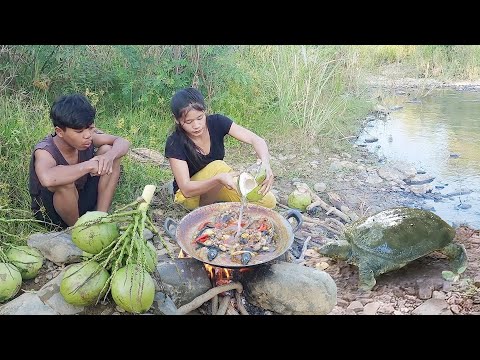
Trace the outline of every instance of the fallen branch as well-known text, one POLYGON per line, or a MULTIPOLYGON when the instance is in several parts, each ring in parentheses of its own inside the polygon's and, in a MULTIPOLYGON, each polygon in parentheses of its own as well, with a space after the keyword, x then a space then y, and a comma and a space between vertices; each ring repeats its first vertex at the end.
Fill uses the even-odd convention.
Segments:
MULTIPOLYGON (((303 232, 307 234, 307 236, 311 236, 312 237, 310 241, 310 243, 315 245, 320 246, 324 245, 325 241, 322 241, 322 239, 327 238, 318 234, 314 234, 306 232, 303 232), (313 236, 316 236, 322 238, 317 240, 318 239, 313 238, 313 236)), ((304 238, 301 238, 297 236, 295 236, 295 240, 302 246, 305 240, 304 238)))
POLYGON ((317 206, 319 206, 326 211, 328 216, 331 213, 337 216, 346 222, 350 222, 352 220, 348 216, 336 208, 332 206, 329 205, 325 202, 319 198, 314 200, 311 204, 307 206, 307 211, 311 210, 312 209, 317 206))
POLYGON ((318 225, 340 236, 343 230, 343 223, 341 229, 337 229, 337 226, 333 227, 330 223, 329 225, 326 220, 324 221, 319 219, 313 218, 307 216, 303 216, 303 224, 306 226, 314 226, 318 225))
POLYGON ((177 309, 177 315, 183 315, 188 313, 199 307, 204 303, 209 300, 216 295, 229 290, 235 289, 240 292, 244 291, 241 283, 237 282, 233 282, 225 285, 218 286, 208 290, 208 291, 192 300, 191 302, 184 305, 177 309))
POLYGON ((332 213, 340 218, 346 222, 350 222, 351 221, 350 217, 345 214, 341 211, 335 207, 329 205, 325 202, 313 191, 311 189, 307 184, 303 184, 306 189, 307 189, 311 196, 313 201, 310 205, 307 206, 307 211, 310 210, 316 206, 320 206, 323 209, 328 213, 332 213))
POLYGON ((235 297, 237 305, 237 308, 241 315, 249 315, 248 311, 247 311, 242 302, 241 296, 239 291, 235 291, 235 297))
POLYGON ((277 202, 277 206, 278 206, 284 209, 288 210, 292 209, 290 207, 279 202, 277 202))
POLYGON ((296 263, 299 263, 303 261, 305 256, 305 253, 308 247, 308 243, 310 242, 311 238, 311 236, 308 236, 305 240, 304 244, 303 245, 301 253, 298 259, 295 260, 296 263))

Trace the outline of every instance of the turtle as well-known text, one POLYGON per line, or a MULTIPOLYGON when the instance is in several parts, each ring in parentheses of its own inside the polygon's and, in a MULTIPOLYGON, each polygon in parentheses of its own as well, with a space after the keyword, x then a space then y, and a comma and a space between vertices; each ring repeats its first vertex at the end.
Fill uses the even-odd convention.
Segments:
POLYGON ((421 209, 405 207, 398 207, 381 211, 348 224, 345 228, 343 235, 339 240, 328 242, 319 249, 320 253, 331 258, 343 260, 359 268, 359 287, 364 290, 371 290, 376 284, 375 276, 401 268, 410 262, 437 250, 449 258, 451 266, 456 274, 460 274, 466 270, 467 264, 467 255, 463 245, 452 243, 455 236, 455 229, 433 212, 421 209))

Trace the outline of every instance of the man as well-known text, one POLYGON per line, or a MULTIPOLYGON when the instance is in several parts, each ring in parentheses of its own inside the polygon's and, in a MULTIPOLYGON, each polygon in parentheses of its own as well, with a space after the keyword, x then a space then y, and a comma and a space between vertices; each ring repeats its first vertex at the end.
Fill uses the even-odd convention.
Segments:
POLYGON ((74 225, 78 218, 86 212, 95 210, 107 212, 110 207, 120 174, 120 160, 129 150, 129 142, 121 137, 105 134, 95 129, 94 122, 96 111, 84 95, 78 94, 72 94, 59 97, 51 106, 50 114, 56 134, 49 135, 37 144, 33 151, 30 164, 29 189, 32 200, 31 207, 36 218, 59 226, 63 228, 74 225))

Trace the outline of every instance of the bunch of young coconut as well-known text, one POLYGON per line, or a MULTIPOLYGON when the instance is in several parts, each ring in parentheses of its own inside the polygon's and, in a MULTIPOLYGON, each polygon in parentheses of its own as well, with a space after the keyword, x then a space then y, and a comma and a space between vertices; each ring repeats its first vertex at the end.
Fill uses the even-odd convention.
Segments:
POLYGON ((8 300, 12 298, 17 294, 21 287, 22 281, 36 277, 43 264, 43 255, 36 249, 23 245, 17 245, 13 242, 20 242, 23 238, 20 231, 13 233, 20 224, 24 230, 32 224, 36 224, 39 221, 25 216, 24 212, 20 210, 0 208, 1 215, 0 220, 0 303, 8 300))
POLYGON ((109 214, 97 211, 85 213, 72 228, 72 241, 82 250, 93 255, 88 260, 68 267, 61 282, 60 291, 66 301, 74 305, 83 306, 93 305, 106 296, 111 292, 113 299, 118 306, 131 313, 145 313, 153 303, 155 291, 154 282, 150 274, 154 271, 157 263, 157 256, 155 247, 144 239, 143 232, 145 228, 156 234, 166 247, 148 212, 148 207, 155 190, 155 185, 147 185, 139 199, 109 214), (125 224, 121 232, 120 224, 125 224))

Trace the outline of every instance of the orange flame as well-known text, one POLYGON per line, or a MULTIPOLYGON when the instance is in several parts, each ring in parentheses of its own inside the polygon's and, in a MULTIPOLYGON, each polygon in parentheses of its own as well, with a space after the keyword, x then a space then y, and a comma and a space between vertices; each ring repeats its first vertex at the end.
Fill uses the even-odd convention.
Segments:
POLYGON ((232 278, 232 271, 233 270, 224 268, 214 267, 208 264, 204 264, 206 270, 209 275, 210 279, 215 282, 215 286, 219 286, 230 283, 232 278))
POLYGON ((212 266, 208 264, 204 264, 205 268, 207 271, 209 275, 209 278, 212 279, 214 278, 214 270, 213 266, 212 266))

